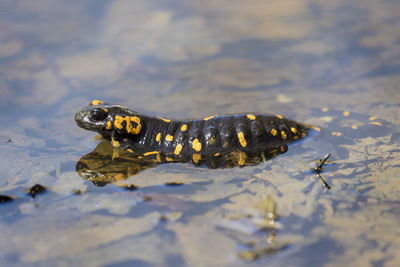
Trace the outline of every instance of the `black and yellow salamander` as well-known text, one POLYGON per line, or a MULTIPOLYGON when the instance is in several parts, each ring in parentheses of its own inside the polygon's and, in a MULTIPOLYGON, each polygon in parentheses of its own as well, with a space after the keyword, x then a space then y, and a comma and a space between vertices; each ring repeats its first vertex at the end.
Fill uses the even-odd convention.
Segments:
POLYGON ((121 105, 104 103, 98 100, 93 100, 90 104, 77 112, 75 116, 75 121, 79 127, 99 133, 115 147, 125 149, 142 157, 150 158, 158 162, 192 162, 196 164, 204 162, 216 167, 217 162, 231 160, 234 165, 247 165, 247 159, 258 157, 263 159, 270 158, 287 151, 287 144, 306 136, 310 128, 303 124, 287 119, 280 115, 256 113, 248 113, 224 115, 215 115, 196 120, 173 120, 155 116, 149 116, 127 108, 121 105))

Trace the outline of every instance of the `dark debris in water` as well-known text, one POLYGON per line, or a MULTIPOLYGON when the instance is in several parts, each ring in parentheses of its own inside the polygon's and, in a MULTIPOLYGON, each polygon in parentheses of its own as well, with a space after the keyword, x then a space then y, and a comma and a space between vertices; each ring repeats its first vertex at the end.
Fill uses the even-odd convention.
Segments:
POLYGON ((9 196, 4 195, 0 195, 0 204, 10 202, 14 199, 13 198, 9 196))
POLYGON ((161 222, 165 222, 169 220, 168 219, 167 216, 163 215, 161 215, 159 219, 161 222))
MULTIPOLYGON (((329 153, 322 158, 317 161, 315 166, 311 168, 312 171, 316 173, 319 179, 323 184, 326 189, 331 189, 330 185, 329 185, 321 175, 321 173, 323 170, 323 166, 327 163, 328 163, 328 158, 332 155, 329 153)), ((329 163, 333 163, 334 162, 329 162, 329 163)))
POLYGON ((79 195, 83 193, 83 191, 79 189, 76 189, 72 190, 72 193, 75 195, 79 195))
POLYGON ((130 184, 128 185, 121 186, 126 190, 130 191, 134 191, 138 189, 140 187, 133 184, 130 184))
POLYGON ((144 196, 142 197, 143 201, 148 202, 152 201, 154 199, 150 196, 144 196))
POLYGON ((164 184, 167 186, 180 186, 184 184, 185 183, 179 182, 168 182, 164 184))
POLYGON ((25 190, 27 194, 31 196, 33 198, 37 197, 36 196, 36 195, 41 194, 45 192, 46 192, 47 189, 43 186, 39 184, 35 184, 35 185, 30 188, 29 188, 25 190))
POLYGON ((323 168, 323 165, 327 162, 328 158, 332 155, 329 153, 322 158, 323 159, 318 160, 317 164, 312 169, 314 172, 318 174, 322 172, 323 168))

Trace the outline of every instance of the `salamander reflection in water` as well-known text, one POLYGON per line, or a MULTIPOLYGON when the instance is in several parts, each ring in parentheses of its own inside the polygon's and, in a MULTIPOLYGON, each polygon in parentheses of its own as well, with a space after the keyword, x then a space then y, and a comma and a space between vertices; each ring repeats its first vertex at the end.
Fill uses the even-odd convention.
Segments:
MULTIPOLYGON (((114 148, 108 141, 104 140, 98 144, 95 150, 81 157, 81 158, 76 165, 76 171, 83 179, 92 181, 95 186, 103 186, 107 184, 124 180, 144 170, 157 166, 159 163, 155 160, 147 157, 143 157, 138 154, 114 148), (114 156, 117 150, 118 155, 114 156)), ((206 165, 213 168, 216 167, 230 167, 237 166, 240 158, 240 154, 236 152, 232 152, 231 154, 224 157, 219 158, 218 162, 214 161, 205 161, 206 165)), ((246 157, 246 165, 256 165, 265 159, 261 157, 246 157)), ((285 152, 277 152, 278 155, 285 152)))
POLYGON ((146 158, 138 158, 138 156, 130 152, 122 150, 118 150, 118 156, 114 156, 115 149, 108 141, 104 140, 97 145, 97 147, 93 151, 81 157, 81 158, 76 165, 76 171, 83 179, 92 181, 95 186, 103 186, 111 182, 117 182, 128 178, 146 169, 154 167, 158 165, 158 163, 146 158))
POLYGON ((131 152, 139 158, 150 159, 157 163, 174 162, 191 162, 195 164, 205 163, 210 167, 219 167, 253 165, 287 151, 287 144, 306 136, 309 130, 306 126, 278 115, 258 113, 248 113, 225 115, 215 115, 196 120, 172 120, 154 116, 149 116, 132 110, 120 105, 110 104, 95 100, 87 106, 77 112, 75 118, 77 125, 85 129, 98 132, 115 147, 131 152))

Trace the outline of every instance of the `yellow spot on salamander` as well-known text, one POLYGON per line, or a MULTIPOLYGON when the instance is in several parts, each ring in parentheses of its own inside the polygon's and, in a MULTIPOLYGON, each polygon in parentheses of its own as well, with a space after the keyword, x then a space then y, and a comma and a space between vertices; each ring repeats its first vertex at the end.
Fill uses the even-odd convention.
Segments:
POLYGON ((140 118, 136 116, 131 117, 129 116, 124 117, 117 115, 116 114, 114 122, 114 126, 118 129, 122 129, 123 127, 122 123, 125 121, 126 123, 126 128, 125 128, 127 133, 131 133, 136 135, 140 133, 142 126, 140 123, 140 118), (138 125, 135 127, 133 127, 131 123, 131 122, 134 122, 138 125))
POLYGON ((178 144, 175 149, 174 152, 175 155, 179 155, 182 149, 182 145, 180 144, 178 144))
POLYGON ((220 153, 215 153, 214 156, 217 157, 221 155, 220 153))
POLYGON ((144 158, 141 156, 136 157, 139 159, 140 159, 144 158))
POLYGON ((106 130, 111 130, 112 129, 112 125, 111 121, 107 121, 106 130))
POLYGON ((174 161, 174 159, 169 157, 166 157, 166 161, 170 162, 173 161, 174 161))
POLYGON ((243 132, 239 132, 238 134, 238 138, 240 143, 242 147, 246 147, 247 146, 247 142, 244 136, 244 133, 243 132))
POLYGON ((359 128, 358 127, 357 125, 352 125, 351 128, 355 130, 359 128))
POLYGON ((281 131, 281 137, 283 140, 287 139, 287 135, 285 131, 281 131))
POLYGON ((192 146, 192 148, 196 151, 200 151, 202 147, 202 145, 197 138, 195 139, 194 140, 192 146))
POLYGON ((281 152, 285 152, 286 148, 283 146, 279 147, 281 148, 281 152))
POLYGON ((242 151, 241 152, 240 150, 239 155, 238 165, 243 166, 245 163, 245 161, 247 157, 246 153, 242 151))
POLYGON ((279 119, 283 119, 283 116, 278 114, 275 116, 279 118, 279 119))
POLYGON ((256 118, 256 116, 252 114, 247 114, 247 118, 251 120, 255 120, 256 118))
POLYGON ((111 137, 111 141, 114 147, 119 147, 120 145, 120 143, 112 138, 111 137))
POLYGON ((150 151, 152 152, 147 152, 142 155, 147 156, 155 154, 159 154, 159 151, 150 151))
POLYGON ((327 107, 323 107, 322 110, 324 112, 328 112, 329 109, 327 107))
POLYGON ((125 119, 124 117, 117 115, 116 114, 114 124, 117 129, 122 129, 123 127, 122 123, 125 119))
POLYGON ((197 164, 201 158, 201 154, 197 153, 194 153, 192 157, 193 161, 193 162, 197 164))
POLYGON ((343 115, 347 117, 348 115, 349 117, 350 113, 349 111, 345 111, 344 110, 343 115))
POLYGON ((181 131, 186 131, 187 129, 187 124, 183 124, 181 127, 181 131))
POLYGON ((156 158, 157 162, 161 162, 161 157, 159 153, 156 155, 156 158))
POLYGON ((164 118, 159 116, 156 117, 168 123, 172 121, 169 119, 164 118))
POLYGON ((173 141, 173 136, 168 134, 167 134, 165 138, 165 140, 170 142, 173 141))
POLYGON ((127 151, 132 153, 135 152, 131 149, 127 149, 127 151))
POLYGON ((161 133, 158 133, 156 136, 156 140, 158 143, 161 139, 161 133))
POLYGON ((304 137, 307 135, 305 132, 302 132, 301 136, 304 137))
POLYGON ((335 136, 340 136, 343 135, 339 132, 332 132, 331 134, 335 136))
POLYGON ((293 136, 293 139, 296 140, 300 137, 296 135, 297 136, 293 136))
POLYGON ((317 131, 321 131, 321 129, 319 127, 313 126, 311 128, 317 131))
POLYGON ((291 127, 290 129, 293 134, 297 134, 297 129, 295 127, 291 127))
POLYGON ((90 103, 95 106, 104 103, 102 101, 98 100, 94 100, 90 103))
POLYGON ((206 121, 210 119, 215 117, 216 116, 218 115, 212 115, 203 119, 206 121))
POLYGON ((272 129, 271 131, 271 135, 274 136, 276 136, 278 132, 277 131, 276 129, 272 129))
POLYGON ((134 122, 138 125, 135 127, 133 127, 132 124, 127 122, 127 132, 130 133, 137 135, 141 130, 142 127, 140 118, 136 116, 132 116, 134 117, 130 117, 130 121, 133 122, 134 122))
POLYGON ((380 122, 374 121, 369 123, 371 124, 381 126, 382 126, 384 125, 380 122))

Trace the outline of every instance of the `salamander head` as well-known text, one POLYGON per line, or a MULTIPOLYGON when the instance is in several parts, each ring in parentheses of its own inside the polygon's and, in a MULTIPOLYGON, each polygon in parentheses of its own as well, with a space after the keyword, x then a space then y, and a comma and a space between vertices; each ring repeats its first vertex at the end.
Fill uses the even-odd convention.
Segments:
POLYGON ((89 105, 76 112, 75 116, 75 120, 78 126, 84 129, 97 132, 105 136, 110 136, 114 130, 119 134, 133 134, 137 135, 141 130, 142 126, 140 117, 135 115, 139 115, 135 112, 126 108, 125 106, 105 103, 98 100, 93 100, 89 105))

